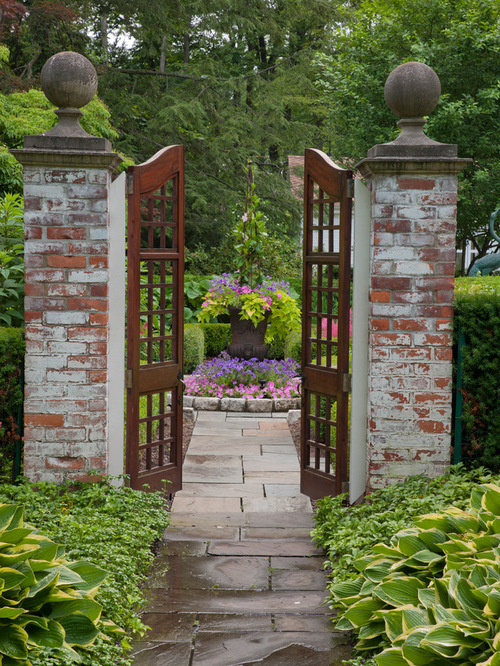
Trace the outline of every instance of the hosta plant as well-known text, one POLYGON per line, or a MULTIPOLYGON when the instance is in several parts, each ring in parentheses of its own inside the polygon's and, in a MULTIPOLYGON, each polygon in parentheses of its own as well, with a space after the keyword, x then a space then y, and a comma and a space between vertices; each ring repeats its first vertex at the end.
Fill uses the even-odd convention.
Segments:
POLYGON ((69 561, 64 556, 64 549, 38 532, 30 525, 24 524, 22 507, 10 504, 0 504, 0 665, 5 666, 30 666, 29 655, 47 648, 57 649, 65 656, 67 661, 79 661, 79 654, 74 648, 84 648, 92 644, 100 632, 96 626, 101 614, 101 607, 93 598, 100 584, 106 575, 103 570, 85 561, 69 561))
POLYGON ((475 664, 482 666, 500 666, 500 486, 485 484, 473 490, 469 510, 450 508, 442 513, 428 514, 415 519, 415 527, 401 531, 393 537, 390 545, 381 544, 375 545, 370 553, 354 562, 360 577, 331 586, 333 598, 341 611, 336 629, 356 631, 358 638, 356 649, 370 653, 382 650, 375 658, 378 666, 431 666, 475 664))

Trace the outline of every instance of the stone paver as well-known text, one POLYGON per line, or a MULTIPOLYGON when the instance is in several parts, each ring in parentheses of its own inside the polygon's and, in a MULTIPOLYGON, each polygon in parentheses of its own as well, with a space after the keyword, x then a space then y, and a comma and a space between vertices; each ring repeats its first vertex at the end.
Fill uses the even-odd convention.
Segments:
POLYGON ((174 498, 170 524, 165 533, 160 551, 151 569, 145 593, 144 622, 151 628, 145 638, 134 644, 135 666, 336 666, 350 656, 349 636, 331 629, 331 612, 324 602, 326 582, 322 569, 324 554, 316 549, 309 536, 313 525, 310 499, 300 494, 300 475, 296 451, 289 433, 285 414, 248 412, 209 412, 199 412, 183 469, 183 488, 174 498))

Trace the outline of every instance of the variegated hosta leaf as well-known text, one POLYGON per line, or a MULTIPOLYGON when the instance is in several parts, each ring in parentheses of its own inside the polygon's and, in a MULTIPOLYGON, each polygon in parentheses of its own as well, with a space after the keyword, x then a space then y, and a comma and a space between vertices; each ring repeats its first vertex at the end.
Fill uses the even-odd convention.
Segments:
POLYGON ((88 647, 99 634, 96 624, 101 614, 101 606, 92 598, 107 574, 98 567, 85 561, 71 562, 64 558, 64 550, 28 525, 23 525, 22 510, 16 505, 0 505, 0 666, 22 666, 29 663, 29 653, 31 649, 56 648, 65 652, 72 661, 80 659, 73 646, 88 647))
POLYGON ((416 519, 416 527, 399 533, 392 538, 390 546, 379 544, 373 550, 355 563, 360 575, 358 579, 342 586, 333 586, 336 602, 346 610, 339 614, 339 628, 354 629, 359 635, 358 648, 383 650, 376 658, 378 666, 443 666, 447 663, 459 666, 468 663, 484 666, 500 666, 500 487, 489 484, 473 490, 469 512, 453 508, 440 514, 429 514, 416 519))

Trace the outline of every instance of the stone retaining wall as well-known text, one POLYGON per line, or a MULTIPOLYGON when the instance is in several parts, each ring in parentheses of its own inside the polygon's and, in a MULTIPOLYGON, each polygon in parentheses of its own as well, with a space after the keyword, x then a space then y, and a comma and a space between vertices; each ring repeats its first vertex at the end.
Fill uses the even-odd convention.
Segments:
POLYGON ((185 396, 183 399, 184 408, 192 408, 197 410, 260 413, 283 412, 300 409, 300 398, 288 399, 256 399, 234 398, 216 398, 189 396, 185 396))

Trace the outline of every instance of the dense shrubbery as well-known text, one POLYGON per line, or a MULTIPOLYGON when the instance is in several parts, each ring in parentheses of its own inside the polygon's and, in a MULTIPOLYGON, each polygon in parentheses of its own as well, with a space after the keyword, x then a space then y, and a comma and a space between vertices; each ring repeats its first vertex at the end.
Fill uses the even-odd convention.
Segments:
POLYGON ((19 438, 19 434, 16 422, 23 400, 23 394, 20 379, 21 366, 23 362, 25 348, 22 329, 8 328, 0 328, 0 481, 9 481, 12 468, 12 462, 15 445, 19 438))
MULTIPOLYGON (((97 638, 90 650, 81 651, 83 664, 89 666, 125 666, 132 662, 125 656, 127 641, 116 640, 115 628, 105 623, 110 619, 124 629, 129 637, 135 632, 145 631, 137 613, 143 598, 139 586, 153 557, 151 547, 160 537, 168 522, 168 515, 164 508, 164 500, 160 493, 147 493, 132 490, 128 487, 116 488, 107 480, 97 483, 58 486, 44 482, 34 485, 26 482, 18 486, 0 485, 0 502, 22 504, 26 522, 35 526, 45 535, 54 541, 65 545, 67 557, 76 560, 84 559, 104 569, 108 574, 95 598, 104 610, 97 626, 106 636, 97 638)), ((64 666, 69 660, 57 650, 47 648, 38 657, 30 655, 32 666, 64 666)))
POLYGON ((500 384, 498 376, 500 365, 500 277, 487 277, 471 278, 457 279, 455 307, 455 329, 460 325, 465 335, 466 346, 464 350, 463 373, 463 418, 462 416, 464 462, 468 465, 483 465, 495 471, 500 471, 500 411, 498 407, 500 400, 500 384))

